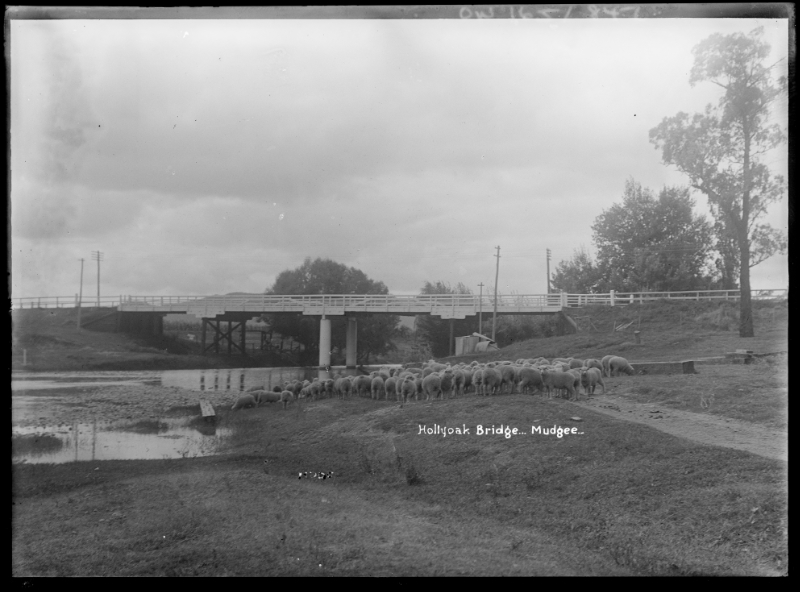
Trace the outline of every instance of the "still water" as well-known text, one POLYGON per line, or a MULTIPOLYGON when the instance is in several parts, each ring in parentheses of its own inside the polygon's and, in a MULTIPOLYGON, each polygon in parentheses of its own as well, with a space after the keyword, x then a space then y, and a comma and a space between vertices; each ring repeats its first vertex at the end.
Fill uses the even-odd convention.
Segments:
POLYGON ((78 461, 191 458, 216 454, 232 430, 201 423, 192 418, 161 418, 156 421, 144 422, 99 421, 91 423, 82 423, 29 427, 12 426, 12 463, 62 463, 78 461))
MULTIPOLYGON (((331 367, 329 371, 308 367, 213 369, 189 370, 110 372, 62 372, 18 373, 12 374, 11 391, 57 389, 97 386, 122 385, 136 383, 203 391, 245 391, 252 387, 264 387, 268 389, 292 380, 311 380, 315 378, 322 380, 330 378, 335 374, 348 375, 356 375, 379 368, 379 366, 364 366, 359 369, 349 369, 343 367, 331 367)), ((390 368, 400 365, 385 365, 390 368)))
MULTIPOLYGON (((204 423, 200 418, 163 418, 147 421, 103 421, 30 427, 12 425, 12 463, 62 463, 79 461, 189 458, 217 454, 232 430, 204 423)), ((78 388, 141 384, 181 388, 196 391, 245 391, 252 387, 270 388, 290 380, 327 379, 335 374, 355 375, 379 368, 371 366, 358 369, 333 367, 328 371, 309 367, 220 369, 153 371, 52 372, 12 374, 12 418, 15 410, 33 402, 42 403, 42 395, 49 400, 51 395, 41 392, 52 390, 54 397, 73 388, 78 388), (40 392, 26 395, 26 390, 40 392)))

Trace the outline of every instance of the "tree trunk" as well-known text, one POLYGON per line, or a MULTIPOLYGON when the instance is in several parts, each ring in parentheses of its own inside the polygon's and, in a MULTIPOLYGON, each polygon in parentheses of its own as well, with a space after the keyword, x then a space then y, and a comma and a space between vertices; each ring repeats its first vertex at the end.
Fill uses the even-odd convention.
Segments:
POLYGON ((752 307, 750 281, 750 247, 749 240, 740 241, 741 264, 740 269, 740 320, 739 333, 740 337, 754 337, 754 330, 752 314, 752 307))
POLYGON ((740 252, 740 326, 739 331, 740 337, 754 337, 752 314, 752 308, 750 284, 750 244, 749 229, 750 207, 750 147, 751 137, 747 119, 743 118, 742 125, 744 144, 742 186, 743 191, 742 200, 741 218, 738 233, 740 252))

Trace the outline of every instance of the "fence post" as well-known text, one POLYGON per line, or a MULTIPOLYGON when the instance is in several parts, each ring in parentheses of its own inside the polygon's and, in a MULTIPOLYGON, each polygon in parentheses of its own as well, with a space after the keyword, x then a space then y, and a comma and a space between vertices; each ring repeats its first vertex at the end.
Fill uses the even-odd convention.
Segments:
POLYGON ((610 290, 610 306, 612 306, 612 308, 615 304, 615 292, 614 290, 610 290))
POLYGON ((560 300, 562 308, 567 306, 567 294, 562 290, 560 293, 560 300))

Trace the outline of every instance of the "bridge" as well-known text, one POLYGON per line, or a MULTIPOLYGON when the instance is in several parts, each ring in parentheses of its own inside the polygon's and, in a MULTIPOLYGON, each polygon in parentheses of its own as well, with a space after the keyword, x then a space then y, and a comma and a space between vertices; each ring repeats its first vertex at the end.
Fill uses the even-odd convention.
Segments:
MULTIPOLYGON (((320 317, 320 367, 330 366, 331 334, 330 316, 347 316, 346 365, 355 367, 356 361, 357 335, 357 320, 359 316, 379 314, 402 315, 430 314, 445 319, 463 319, 469 316, 493 313, 496 307, 497 315, 549 315, 562 313, 564 309, 588 306, 618 306, 664 299, 689 300, 739 300, 740 290, 712 290, 680 292, 651 292, 587 294, 571 294, 563 293, 516 295, 481 296, 469 294, 399 295, 294 295, 240 294, 205 296, 130 296, 108 297, 96 302, 98 306, 117 307, 118 331, 144 326, 156 333, 161 333, 163 317, 167 314, 187 314, 203 319, 203 353, 225 341, 243 354, 246 320, 266 314, 298 314, 320 317), (233 343, 232 333, 241 328, 242 345, 233 343), (206 328, 214 331, 213 343, 206 348, 206 328), (222 322, 228 322, 227 330, 221 327, 222 322)), ((71 297, 35 297, 11 299, 13 308, 38 308, 67 307, 73 304, 71 297)), ((788 290, 751 290, 752 300, 788 298, 788 290)), ((79 306, 77 295, 73 306, 79 306)), ((91 305, 88 299, 82 306, 91 305)))

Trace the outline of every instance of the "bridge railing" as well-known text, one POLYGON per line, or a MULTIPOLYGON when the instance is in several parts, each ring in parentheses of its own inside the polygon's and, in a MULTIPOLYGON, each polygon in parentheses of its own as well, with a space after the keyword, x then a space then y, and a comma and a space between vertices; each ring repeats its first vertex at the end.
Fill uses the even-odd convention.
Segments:
MULTIPOLYGON (((190 304, 195 306, 212 308, 218 306, 236 307, 275 308, 287 311, 309 308, 324 308, 372 311, 379 309, 389 312, 398 309, 418 308, 422 310, 429 310, 433 308, 461 307, 491 310, 494 305, 494 298, 490 296, 441 294, 426 295, 292 295, 246 294, 199 296, 133 296, 123 297, 122 304, 137 304, 153 306, 167 306, 173 304, 190 304)), ((560 306, 560 294, 549 295, 497 295, 498 307, 533 307, 560 306)))
MULTIPOLYGON (((53 296, 27 297, 11 298, 12 309, 26 309, 65 308, 77 308, 79 304, 79 299, 77 295, 72 296, 53 296)), ((104 307, 116 307, 122 298, 118 296, 102 297, 98 302, 97 298, 84 298, 79 305, 83 308, 104 307)))
MULTIPOLYGON (((739 290, 706 290, 704 291, 662 292, 646 292, 616 293, 614 297, 615 304, 623 305, 664 299, 685 300, 727 300, 738 300, 741 295, 739 290)), ((780 300, 788 297, 788 289, 769 289, 767 290, 751 290, 751 300, 780 300)))
MULTIPOLYGON (((494 295, 450 294, 412 295, 299 295, 235 294, 234 295, 190 296, 107 296, 100 299, 83 298, 81 307, 113 307, 126 304, 183 309, 189 306, 201 308, 237 308, 251 310, 277 309, 289 312, 323 308, 332 310, 345 308, 349 311, 382 312, 429 312, 433 310, 467 308, 491 313, 495 304, 494 295)), ((595 305, 623 305, 665 299, 690 300, 739 300, 739 290, 707 290, 676 292, 631 292, 592 294, 570 294, 562 293, 497 295, 497 307, 504 310, 555 307, 577 307, 595 305)), ((36 308, 70 308, 78 306, 78 295, 11 298, 11 304, 13 309, 36 308)), ((780 300, 788 297, 788 289, 759 289, 751 291, 752 300, 780 300)))

